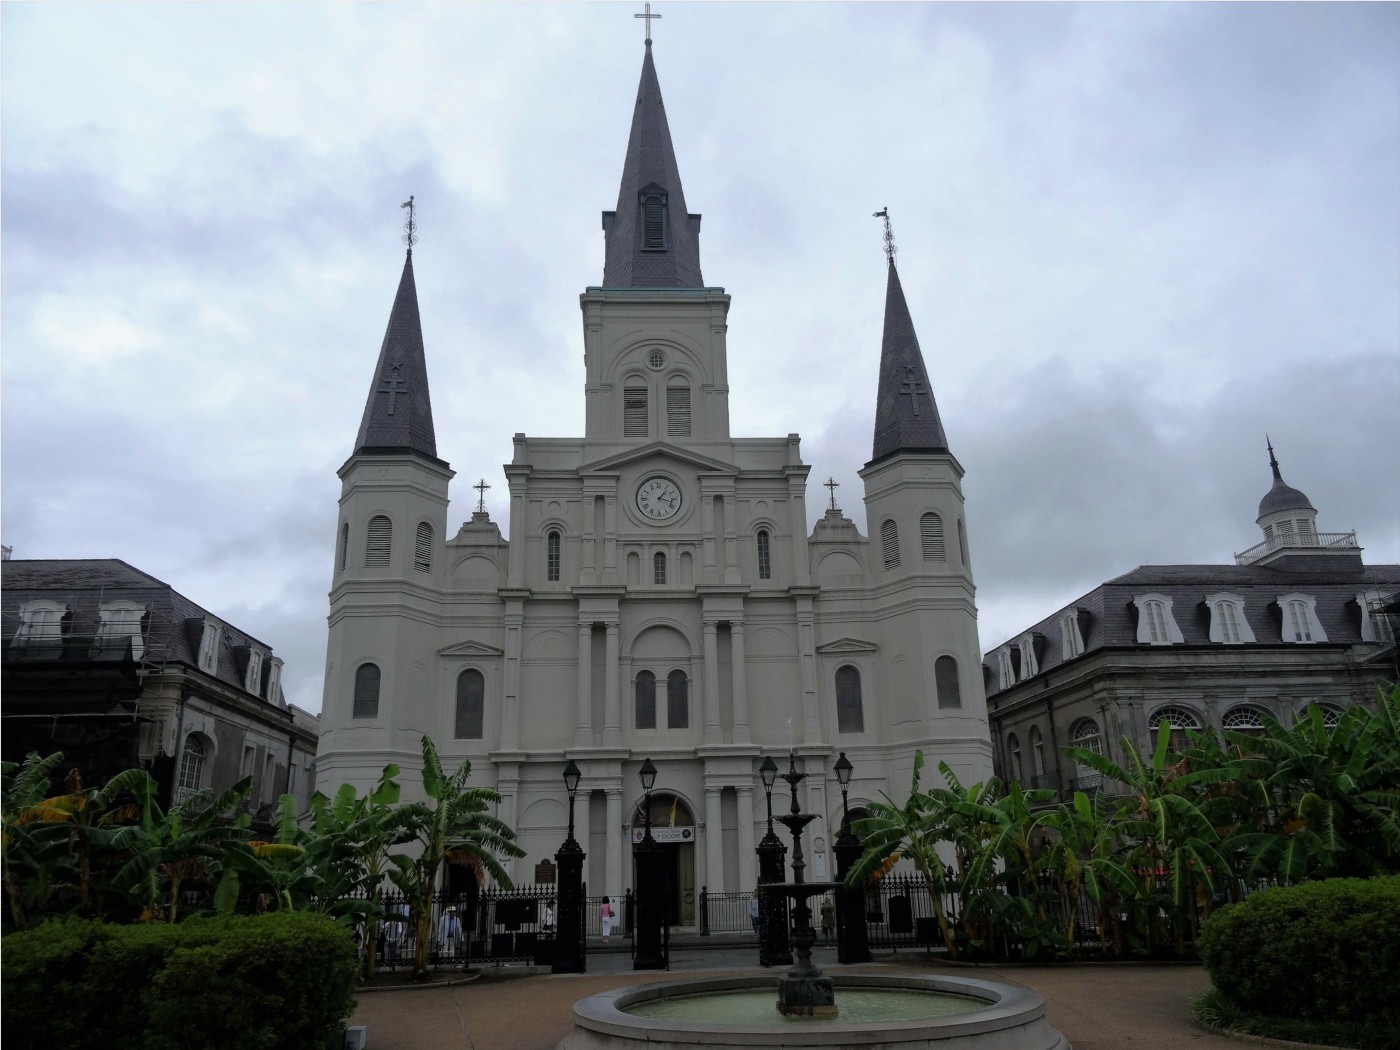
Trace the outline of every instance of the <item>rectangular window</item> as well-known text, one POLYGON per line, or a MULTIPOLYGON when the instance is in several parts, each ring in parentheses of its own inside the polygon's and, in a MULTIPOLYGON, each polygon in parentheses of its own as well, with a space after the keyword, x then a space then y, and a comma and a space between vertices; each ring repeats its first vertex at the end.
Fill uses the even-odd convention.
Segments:
POLYGON ((1221 631, 1221 641, 1227 644, 1236 644, 1240 643, 1240 637, 1236 609, 1233 603, 1223 602, 1217 606, 1220 617, 1221 631))
POLYGON ((691 433, 691 414, 690 391, 689 386, 671 386, 666 389, 667 405, 667 433, 669 437, 689 437, 691 433))
POLYGON ((892 521, 886 520, 882 525, 882 540, 881 549, 884 569, 888 570, 900 565, 897 525, 892 521))
POLYGON ((1154 644, 1159 644, 1167 641, 1167 636, 1161 603, 1153 601, 1146 603, 1144 611, 1148 620, 1148 628, 1149 640, 1154 644))
POLYGON ((1294 642, 1312 642, 1312 637, 1308 621, 1306 606, 1301 602, 1295 601, 1289 603, 1288 609, 1290 625, 1294 642))
POLYGON ((667 705, 668 729, 674 730, 688 728, 688 682, 684 673, 680 671, 673 671, 667 678, 667 705))
POLYGON ((417 528, 415 543, 415 570, 425 572, 431 572, 432 540, 432 527, 427 523, 420 523, 417 528))
POLYGON ((635 720, 637 730, 656 730, 656 683, 654 674, 644 670, 637 675, 635 689, 635 720))
POLYGON ((645 437, 649 434, 647 389, 643 387, 629 388, 624 389, 623 436, 628 437, 645 437))

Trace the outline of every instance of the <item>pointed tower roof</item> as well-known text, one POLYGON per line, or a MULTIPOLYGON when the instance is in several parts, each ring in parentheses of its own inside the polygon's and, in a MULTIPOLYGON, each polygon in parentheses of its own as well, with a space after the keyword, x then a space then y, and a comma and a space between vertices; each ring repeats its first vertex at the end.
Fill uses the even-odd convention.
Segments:
POLYGON ((949 453, 947 441, 892 253, 888 265, 888 278, 872 457, 868 466, 898 452, 949 453))
POLYGON ((356 442, 355 454, 416 454, 438 462, 419 310, 410 247, 385 333, 356 442))
POLYGON ((704 287, 700 269, 698 237, 701 217, 687 212, 679 173, 648 38, 615 213, 603 212, 606 247, 603 286, 613 288, 704 287), (643 218, 644 206, 648 209, 646 222, 643 218))
POLYGON ((1278 463, 1270 441, 1266 438, 1273 479, 1273 485, 1260 502, 1257 521, 1268 515, 1281 511, 1306 510, 1316 514, 1316 510, 1304 493, 1286 484, 1282 479, 1278 463))

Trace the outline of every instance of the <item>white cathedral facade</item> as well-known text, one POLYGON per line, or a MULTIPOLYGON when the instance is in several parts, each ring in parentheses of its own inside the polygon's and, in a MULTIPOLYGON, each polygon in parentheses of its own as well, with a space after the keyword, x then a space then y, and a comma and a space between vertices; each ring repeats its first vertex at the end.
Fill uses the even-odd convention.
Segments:
MULTIPOLYGON (((347 782, 365 789, 393 762, 411 796, 423 733, 432 737, 448 768, 469 757, 474 783, 501 791, 500 817, 516 829, 527 857, 513 864, 515 881, 530 881, 536 864, 556 853, 569 823, 562 767, 572 757, 583 772, 573 814, 590 894, 620 896, 632 883, 631 847, 641 825, 639 767, 649 757, 658 769, 650 812, 656 836, 668 846, 679 922, 695 923, 694 892, 748 892, 756 883, 755 845, 767 828, 759 766, 765 754, 808 771, 801 808, 821 816, 805 833, 809 878, 832 877, 842 798, 830 769, 841 751, 852 761, 851 808, 886 794, 904 800, 916 749, 973 783, 991 775, 991 754, 958 462, 950 451, 892 257, 888 265, 882 352, 869 377, 877 408, 873 448, 861 474, 871 539, 834 507, 808 532, 807 479, 798 435, 741 439, 730 435, 726 291, 703 282, 699 262, 699 216, 688 213, 648 40, 616 210, 603 213, 607 258, 602 282, 581 294, 586 434, 572 438, 514 437, 506 534, 480 509, 452 533, 448 524, 450 468, 437 454, 410 248, 353 452, 342 469, 317 782, 328 792, 347 782)), ((781 781, 773 808, 785 812, 789 801, 781 781)))

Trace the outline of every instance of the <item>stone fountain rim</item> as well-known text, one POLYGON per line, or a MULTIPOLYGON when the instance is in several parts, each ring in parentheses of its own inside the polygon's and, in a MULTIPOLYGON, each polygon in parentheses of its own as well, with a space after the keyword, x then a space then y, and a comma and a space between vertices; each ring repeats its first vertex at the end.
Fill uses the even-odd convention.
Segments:
MULTIPOLYGON (((842 1023, 839 1018, 818 1025, 766 1026, 667 1021, 661 1031, 681 1037, 698 1036, 707 1044, 751 1046, 757 1032, 767 1045, 844 1045, 854 1036, 879 1035, 882 1044, 927 1041, 934 1033, 945 1039, 960 1035, 974 1035, 1032 1023, 1045 1017, 1044 997, 1029 989, 951 975, 877 974, 832 974, 838 997, 840 988, 886 988, 948 993, 984 1000, 987 1007, 944 1018, 881 1022, 842 1023)), ((771 987, 776 995, 776 981, 770 973, 757 975, 678 979, 615 989, 584 998, 574 1005, 575 1026, 600 1033, 642 1041, 655 1040, 659 1032, 659 1021, 625 1012, 625 1007, 657 998, 771 987)))

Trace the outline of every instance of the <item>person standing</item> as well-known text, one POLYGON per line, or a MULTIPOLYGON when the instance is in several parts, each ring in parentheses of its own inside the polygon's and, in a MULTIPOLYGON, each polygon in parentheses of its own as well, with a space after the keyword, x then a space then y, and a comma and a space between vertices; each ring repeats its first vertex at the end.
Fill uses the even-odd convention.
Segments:
POLYGON ((824 943, 831 943, 834 937, 835 920, 834 915, 834 905, 829 895, 823 897, 820 907, 820 925, 824 943))
POLYGON ((555 904, 552 898, 545 903, 544 908, 542 930, 545 935, 552 936, 555 932, 555 904))
POLYGON ((752 893, 748 905, 748 912, 753 930, 755 934, 759 934, 760 918, 760 903, 758 890, 756 888, 752 893))
POLYGON ((599 913, 602 939, 605 944, 609 941, 615 913, 608 896, 604 896, 601 903, 599 913))
POLYGON ((443 913, 438 923, 438 933, 439 949, 446 957, 456 957, 460 950, 462 935, 462 929, 459 917, 455 906, 448 906, 443 913))

